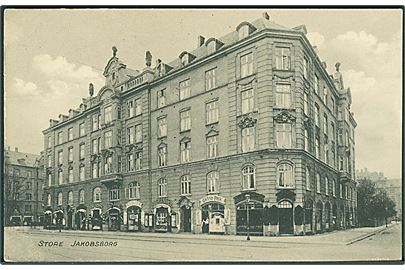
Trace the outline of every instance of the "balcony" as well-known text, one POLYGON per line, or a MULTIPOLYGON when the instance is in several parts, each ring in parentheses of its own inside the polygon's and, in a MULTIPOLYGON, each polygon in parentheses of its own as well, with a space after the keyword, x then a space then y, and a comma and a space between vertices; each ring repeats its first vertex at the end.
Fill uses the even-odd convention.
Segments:
POLYGON ((350 182, 351 180, 351 176, 348 172, 342 171, 340 171, 339 174, 340 182, 343 183, 350 182))
POLYGON ((105 175, 99 177, 101 183, 102 183, 108 187, 110 186, 117 185, 122 185, 120 184, 124 181, 123 180, 122 174, 118 173, 113 173, 105 175))

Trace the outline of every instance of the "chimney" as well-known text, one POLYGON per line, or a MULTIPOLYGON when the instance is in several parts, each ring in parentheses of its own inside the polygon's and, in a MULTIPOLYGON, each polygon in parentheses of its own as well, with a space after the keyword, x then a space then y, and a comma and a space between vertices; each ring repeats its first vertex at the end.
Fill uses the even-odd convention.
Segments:
POLYGON ((198 39, 198 48, 204 45, 205 41, 205 37, 204 37, 201 35, 199 35, 197 39, 198 39))
POLYGON ((15 147, 15 152, 18 152, 18 147, 15 147))
POLYGON ((270 17, 268 13, 267 12, 263 12, 262 15, 264 19, 269 20, 270 20, 270 17))
POLYGON ((322 66, 325 70, 327 67, 327 66, 326 62, 322 62, 322 66))

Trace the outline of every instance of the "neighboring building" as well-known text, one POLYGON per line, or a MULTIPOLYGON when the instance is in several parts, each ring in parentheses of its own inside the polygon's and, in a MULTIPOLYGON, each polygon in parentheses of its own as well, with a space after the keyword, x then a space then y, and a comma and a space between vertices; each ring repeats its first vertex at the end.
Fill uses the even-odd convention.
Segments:
POLYGON ((396 218, 402 219, 402 179, 389 179, 383 175, 385 174, 381 172, 369 172, 366 167, 364 170, 356 171, 357 180, 364 179, 369 179, 375 182, 377 187, 385 190, 390 199, 395 203, 396 207, 397 214, 396 218))
POLYGON ((42 206, 43 202, 42 192, 43 186, 43 168, 40 167, 41 161, 40 156, 27 153, 19 152, 17 147, 14 152, 8 148, 4 153, 4 197, 5 209, 4 221, 6 225, 29 225, 35 222, 40 222, 43 215, 43 210, 42 206))
POLYGON ((64 217, 67 228, 86 228, 86 221, 95 224, 102 216, 109 230, 120 230, 213 232, 231 234, 244 234, 247 230, 247 204, 249 208, 250 233, 263 235, 314 233, 356 225, 356 185, 354 179, 354 131, 356 123, 350 110, 351 102, 350 89, 344 87, 338 63, 333 77, 326 72, 326 64, 320 61, 314 49, 307 40, 305 25, 290 29, 272 22, 266 12, 263 17, 251 23, 242 21, 233 32, 219 38, 198 37, 198 47, 190 52, 183 51, 176 60, 166 63, 158 59, 155 66, 151 68, 152 54, 146 52, 146 67, 139 71, 132 70, 118 59, 116 47, 104 71, 106 82, 95 97, 93 86, 89 87, 90 96, 85 99, 78 109, 69 111, 69 115, 59 115, 59 120, 50 120, 50 127, 44 131, 47 182, 46 195, 47 213, 58 212, 64 217))

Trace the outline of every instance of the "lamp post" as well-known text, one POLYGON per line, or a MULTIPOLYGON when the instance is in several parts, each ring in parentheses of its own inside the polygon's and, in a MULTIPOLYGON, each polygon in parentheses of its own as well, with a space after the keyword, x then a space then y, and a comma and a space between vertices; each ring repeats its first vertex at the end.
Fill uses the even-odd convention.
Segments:
POLYGON ((245 196, 246 200, 247 216, 247 239, 245 240, 250 240, 250 227, 249 212, 250 196, 251 195, 247 194, 245 196))

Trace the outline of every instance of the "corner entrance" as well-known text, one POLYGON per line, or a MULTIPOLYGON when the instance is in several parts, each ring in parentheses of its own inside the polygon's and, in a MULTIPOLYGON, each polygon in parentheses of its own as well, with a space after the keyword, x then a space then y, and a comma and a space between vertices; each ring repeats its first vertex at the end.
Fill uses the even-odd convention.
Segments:
POLYGON ((291 202, 287 201, 281 201, 278 206, 279 210, 279 233, 282 234, 293 234, 294 231, 293 226, 293 206, 291 202))

